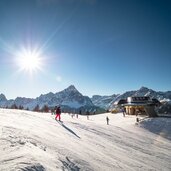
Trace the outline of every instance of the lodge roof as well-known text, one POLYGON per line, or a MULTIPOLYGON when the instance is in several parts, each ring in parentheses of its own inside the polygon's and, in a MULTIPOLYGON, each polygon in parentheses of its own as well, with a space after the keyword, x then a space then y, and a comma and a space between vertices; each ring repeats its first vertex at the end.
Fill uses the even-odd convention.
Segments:
POLYGON ((160 103, 157 99, 153 98, 152 99, 148 96, 144 96, 140 97, 129 97, 126 99, 121 99, 117 102, 115 103, 116 105, 129 106, 138 106, 136 105, 140 106, 155 105, 159 105, 160 103))

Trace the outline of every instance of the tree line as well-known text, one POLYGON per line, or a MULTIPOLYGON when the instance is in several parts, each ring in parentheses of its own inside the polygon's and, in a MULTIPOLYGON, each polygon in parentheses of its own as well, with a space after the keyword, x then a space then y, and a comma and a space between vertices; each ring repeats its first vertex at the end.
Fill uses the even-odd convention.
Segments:
MULTIPOLYGON (((32 111, 39 112, 47 112, 45 113, 49 112, 50 108, 49 109, 48 105, 44 105, 41 109, 39 105, 36 105, 32 111)), ((11 105, 10 107, 8 106, 4 107, 7 109, 14 109, 27 110, 31 110, 27 107, 28 108, 25 108, 21 105, 18 106, 15 104, 11 105)))

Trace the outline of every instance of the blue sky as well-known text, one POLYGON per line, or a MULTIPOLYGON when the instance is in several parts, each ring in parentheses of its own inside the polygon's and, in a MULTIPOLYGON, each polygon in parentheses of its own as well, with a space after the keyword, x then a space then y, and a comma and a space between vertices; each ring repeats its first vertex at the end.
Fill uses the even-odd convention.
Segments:
POLYGON ((0 87, 0 93, 4 93, 8 99, 18 97, 35 97, 50 92, 57 92, 62 90, 72 84, 84 95, 91 96, 95 94, 104 95, 111 95, 117 93, 121 93, 125 91, 138 89, 142 86, 146 86, 157 91, 164 91, 171 90, 171 25, 171 2, 167 0, 65 0, 0 0, 0 76, 1 80, 0 87), (26 70, 20 71, 19 66, 16 61, 16 56, 23 48, 38 49, 42 61, 41 70, 34 70, 31 74, 26 70))

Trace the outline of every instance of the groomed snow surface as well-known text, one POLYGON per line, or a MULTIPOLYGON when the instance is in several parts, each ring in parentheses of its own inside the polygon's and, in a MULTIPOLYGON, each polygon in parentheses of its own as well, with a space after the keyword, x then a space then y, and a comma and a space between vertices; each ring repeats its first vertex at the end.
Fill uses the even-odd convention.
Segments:
POLYGON ((137 171, 153 170, 160 171, 171 171, 171 118, 167 118, 145 119, 138 124, 134 124, 136 120, 135 116, 127 116, 124 118, 121 113, 119 114, 112 114, 108 113, 94 116, 89 116, 89 120, 84 116, 72 117, 68 114, 62 114, 61 116, 63 123, 57 122, 54 118, 56 116, 49 113, 40 113, 18 110, 0 109, 0 171, 55 171, 59 170, 68 171, 116 171, 114 170, 137 171), (106 123, 106 116, 108 116, 110 120, 108 126, 106 123))

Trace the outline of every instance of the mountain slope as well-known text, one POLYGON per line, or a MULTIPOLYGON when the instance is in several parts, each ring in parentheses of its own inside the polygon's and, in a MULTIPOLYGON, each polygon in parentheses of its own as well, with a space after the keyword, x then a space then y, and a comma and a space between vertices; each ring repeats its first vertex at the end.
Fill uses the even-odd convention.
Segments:
MULTIPOLYGON (((67 114, 63 114, 61 115, 63 123, 56 122, 51 114, 31 112, 27 111, 0 109, 0 160, 0 170, 5 171, 24 170, 22 171, 31 170, 52 171, 56 170, 89 171, 102 171, 106 170, 110 171, 117 170, 137 170, 141 171, 148 170, 158 170, 171 171, 171 165, 170 161, 171 155, 171 145, 165 134, 165 138, 162 137, 163 131, 156 134, 142 128, 135 124, 135 118, 130 116, 130 117, 123 118, 122 114, 112 115, 106 114, 91 116, 89 121, 85 116, 80 116, 78 118, 71 118, 71 116, 67 114), (108 115, 110 120, 110 125, 106 125, 105 117, 108 115)), ((155 120, 153 120, 152 125, 155 126, 155 120)), ((169 130, 171 125, 168 123, 169 130)))
POLYGON ((102 108, 107 109, 108 109, 113 102, 114 98, 115 100, 118 95, 114 95, 116 94, 109 96, 104 96, 96 95, 92 96, 91 101, 92 99, 93 104, 102 108))

